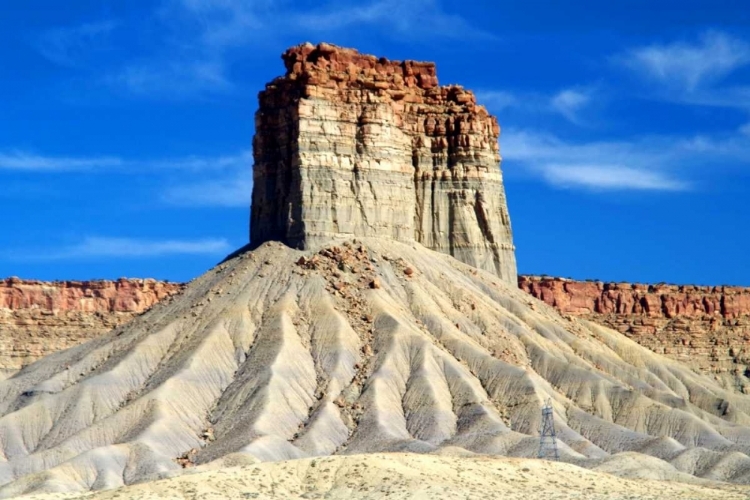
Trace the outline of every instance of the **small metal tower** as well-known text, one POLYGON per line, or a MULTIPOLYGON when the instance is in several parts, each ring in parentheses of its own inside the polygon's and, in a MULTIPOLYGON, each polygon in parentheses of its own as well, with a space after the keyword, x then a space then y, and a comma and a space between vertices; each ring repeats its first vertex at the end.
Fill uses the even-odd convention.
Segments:
POLYGON ((546 403, 542 408, 542 419, 540 431, 540 443, 538 455, 539 459, 553 458, 549 456, 551 451, 554 460, 559 460, 558 450, 556 440, 556 434, 554 424, 554 411, 551 403, 551 399, 548 399, 546 403))

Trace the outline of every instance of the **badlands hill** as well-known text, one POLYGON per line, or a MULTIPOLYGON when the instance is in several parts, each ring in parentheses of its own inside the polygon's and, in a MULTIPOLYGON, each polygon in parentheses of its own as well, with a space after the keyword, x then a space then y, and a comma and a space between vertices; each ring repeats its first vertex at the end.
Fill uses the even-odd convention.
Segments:
MULTIPOLYGON (((726 388, 746 393, 749 389, 747 372, 750 367, 747 344, 750 339, 750 289, 744 287, 614 283, 531 276, 518 276, 519 288, 554 307, 563 315, 574 315, 619 331, 641 345, 715 378, 726 388)), ((152 280, 122 279, 115 281, 84 281, 44 282, 11 278, 0 282, 0 373, 10 374, 46 355, 84 342, 99 336, 143 313, 159 301, 181 290, 185 285, 152 280)))
MULTIPOLYGON (((536 457, 541 408, 549 399, 555 410, 561 461, 553 469, 575 474, 578 466, 627 477, 677 480, 701 484, 663 489, 717 497, 703 488, 706 479, 750 483, 750 397, 722 388, 716 381, 641 346, 616 331, 560 313, 518 289, 510 226, 499 167, 497 122, 462 87, 438 87, 433 64, 394 62, 327 45, 303 45, 285 52, 286 75, 271 82, 260 96, 250 245, 134 320, 90 342, 47 356, 0 383, 0 495, 101 490, 180 474, 185 469, 212 469, 261 462, 293 461, 257 467, 271 474, 270 494, 241 473, 242 497, 283 496, 282 478, 315 487, 332 470, 341 471, 339 494, 374 485, 366 472, 351 473, 356 464, 376 463, 373 482, 387 470, 382 458, 360 456, 378 453, 536 457), (321 460, 320 476, 308 473, 316 456, 321 460)), ((425 481, 444 465, 448 483, 465 469, 455 458, 413 458, 425 481)), ((471 477, 519 462, 470 460, 471 477)), ((171 492, 199 488, 190 477, 181 477, 171 492)), ((484 485, 488 495, 509 488, 491 480, 484 485)), ((229 471, 206 472, 203 487, 229 471)), ((411 459, 392 457, 394 465, 411 459)))
MULTIPOLYGON (((563 315, 574 315, 619 331, 641 345, 713 377, 726 388, 746 393, 750 390, 747 374, 750 367, 747 344, 750 339, 750 289, 744 287, 614 283, 531 276, 518 276, 519 288, 554 307, 563 315)), ((46 355, 93 339, 145 312, 157 302, 181 290, 185 285, 151 280, 121 279, 116 281, 46 282, 10 278, 0 282, 0 373, 10 374, 46 355)))
POLYGON ((541 404, 552 397, 563 461, 629 476, 688 480, 693 475, 718 480, 747 482, 750 477, 750 399, 724 390, 713 381, 640 346, 616 332, 590 323, 560 317, 554 310, 494 276, 419 245, 372 239, 359 239, 308 251, 293 250, 279 243, 266 243, 253 252, 242 253, 191 283, 182 294, 163 301, 146 314, 94 341, 44 358, 0 385, 1 495, 110 488, 171 474, 185 465, 231 463, 243 456, 250 460, 275 461, 318 455, 384 452, 471 453, 525 457, 536 456, 541 404))

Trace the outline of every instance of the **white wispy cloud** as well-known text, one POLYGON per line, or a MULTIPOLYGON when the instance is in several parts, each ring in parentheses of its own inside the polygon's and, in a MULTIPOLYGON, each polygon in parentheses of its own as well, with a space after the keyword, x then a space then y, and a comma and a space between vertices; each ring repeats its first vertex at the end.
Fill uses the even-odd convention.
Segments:
POLYGON ((243 171, 229 175, 219 179, 213 178, 201 180, 170 186, 166 188, 162 196, 162 201, 168 204, 179 206, 200 207, 250 207, 252 188, 252 175, 249 168, 243 171))
POLYGON ((303 40, 308 37, 335 38, 359 29, 371 30, 385 37, 402 41, 431 43, 439 39, 487 40, 495 38, 493 34, 471 26, 463 16, 447 12, 439 0, 375 0, 368 3, 330 1, 306 10, 293 2, 270 0, 165 0, 154 18, 160 22, 159 28, 165 35, 159 49, 149 56, 127 62, 104 77, 103 82, 115 88, 122 88, 136 95, 181 98, 210 95, 232 91, 235 87, 230 71, 233 62, 246 49, 291 37, 303 40))
POLYGON ((406 2, 399 0, 379 0, 369 3, 357 3, 349 8, 334 4, 322 9, 296 15, 292 19, 298 27, 311 32, 329 32, 360 26, 369 26, 382 31, 386 36, 410 40, 425 41, 442 38, 475 39, 495 39, 495 35, 472 26, 460 15, 447 13, 438 0, 413 0, 406 2))
POLYGON ((688 183, 665 171, 665 166, 671 164, 672 151, 660 149, 654 145, 647 145, 645 141, 638 141, 573 143, 564 141, 553 135, 530 131, 509 129, 505 131, 501 144, 506 169, 513 164, 525 166, 532 175, 538 176, 551 185, 567 188, 574 187, 601 190, 654 190, 660 188, 664 190, 687 189, 688 183))
POLYGON ((168 24, 172 23, 176 18, 184 20, 187 26, 197 27, 198 44, 218 50, 223 50, 229 47, 244 45, 257 38, 267 35, 272 28, 270 25, 274 15, 283 14, 278 10, 284 10, 285 1, 263 0, 244 1, 240 0, 167 0, 160 10, 161 18, 168 24))
POLYGON ((222 60, 214 58, 202 60, 179 60, 167 61, 151 60, 132 63, 104 77, 103 81, 109 85, 123 88, 136 95, 143 96, 156 96, 172 98, 182 98, 188 96, 192 96, 206 92, 212 93, 226 91, 233 87, 226 74, 225 66, 222 60))
POLYGON ((170 205, 189 207, 249 207, 252 189, 252 170, 253 158, 251 150, 244 150, 234 154, 211 156, 194 156, 148 159, 128 159, 114 156, 94 157, 79 157, 53 156, 18 152, 0 153, 0 170, 13 170, 29 173, 48 173, 85 172, 89 174, 112 173, 120 175, 141 175, 145 172, 153 173, 155 196, 159 202, 170 205))
POLYGON ((579 124, 581 122, 579 114, 583 108, 590 104, 592 91, 585 89, 564 89, 553 96, 550 100, 550 104, 553 110, 559 113, 568 120, 573 123, 579 124))
POLYGON ((40 34, 35 44, 41 55, 58 65, 72 67, 78 66, 88 59, 93 54, 107 49, 109 36, 117 26, 116 22, 111 19, 102 21, 52 29, 40 34))
POLYGON ((234 154, 214 156, 193 156, 152 160, 145 162, 150 166, 163 169, 171 169, 201 171, 232 170, 237 171, 249 171, 253 161, 253 153, 249 150, 244 150, 234 154))
POLYGON ((615 165, 563 165, 547 164, 542 167, 541 174, 546 181, 555 186, 571 188, 586 188, 594 190, 642 190, 675 191, 685 190, 689 187, 688 183, 671 177, 665 173, 615 165))
POLYGON ((668 44, 656 44, 631 50, 614 59, 644 76, 674 88, 689 92, 694 91, 703 86, 718 82, 737 69, 750 63, 750 44, 743 40, 718 31, 712 31, 703 34, 697 42, 676 42, 668 44))
POLYGON ((11 151, 6 153, 0 152, 0 170, 41 171, 73 171, 114 168, 119 168, 125 166, 126 162, 121 158, 109 156, 83 157, 51 156, 41 155, 19 151, 11 151))
POLYGON ((147 258, 174 255, 222 255, 227 253, 233 248, 226 239, 212 239, 180 240, 170 239, 160 240, 116 237, 90 236, 84 238, 79 242, 50 251, 35 251, 26 249, 21 251, 7 253, 9 258, 21 260, 64 260, 102 258, 147 258))
POLYGON ((599 90, 593 86, 580 86, 562 89, 553 94, 530 91, 519 91, 481 89, 475 92, 479 104, 485 105, 491 113, 500 113, 506 110, 511 109, 530 115, 541 114, 554 114, 559 115, 575 125, 584 125, 585 121, 583 118, 584 112, 590 113, 595 98, 601 99, 599 90))
POLYGON ((745 124, 739 128, 739 132, 744 135, 750 138, 750 123, 747 123, 745 124))
POLYGON ((61 156, 47 155, 17 151, 0 152, 0 170, 15 170, 32 172, 69 171, 110 171, 120 170, 134 172, 139 172, 145 169, 201 171, 236 170, 240 169, 249 171, 252 164, 252 152, 246 150, 232 155, 222 155, 213 157, 205 156, 192 156, 169 158, 145 159, 128 159, 117 156, 61 156))
POLYGON ((718 175, 728 174, 733 166, 750 164, 750 138, 737 133, 717 136, 699 135, 688 137, 656 136, 617 141, 572 142, 563 140, 555 135, 526 130, 506 129, 501 140, 505 169, 523 167, 527 172, 556 187, 609 191, 618 190, 681 191, 696 188, 691 180, 696 173, 710 171, 718 175))

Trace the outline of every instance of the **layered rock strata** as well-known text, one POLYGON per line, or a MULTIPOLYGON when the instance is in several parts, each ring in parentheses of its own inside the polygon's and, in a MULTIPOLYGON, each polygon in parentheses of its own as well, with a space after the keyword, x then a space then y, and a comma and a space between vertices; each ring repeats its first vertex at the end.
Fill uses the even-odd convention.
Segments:
POLYGON ((0 373, 10 373, 48 354, 76 345, 100 335, 124 323, 150 308, 156 303, 182 289, 185 285, 151 280, 78 281, 46 282, 8 278, 0 281, 0 373))
POLYGON ((582 282, 559 278, 522 276, 518 279, 520 288, 557 309, 562 313, 576 315, 617 330, 651 350, 688 364, 693 368, 721 379, 728 385, 744 391, 750 391, 750 292, 750 288, 723 286, 682 286, 661 284, 653 285, 620 283, 582 282))
POLYGON ((363 236, 384 237, 407 242, 415 241, 428 248, 447 253, 468 264, 493 272, 510 284, 516 282, 516 268, 510 223, 500 167, 498 121, 476 102, 474 94, 457 85, 439 86, 434 63, 392 61, 325 44, 306 44, 289 49, 282 55, 287 73, 269 83, 259 96, 254 145, 254 188, 250 231, 252 246, 275 240, 299 248, 306 248, 336 236, 363 236))

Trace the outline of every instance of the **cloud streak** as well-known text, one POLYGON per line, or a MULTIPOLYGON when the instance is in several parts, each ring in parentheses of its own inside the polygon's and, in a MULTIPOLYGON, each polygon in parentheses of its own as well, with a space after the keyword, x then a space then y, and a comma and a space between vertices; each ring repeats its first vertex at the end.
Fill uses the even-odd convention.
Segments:
POLYGON ((0 170, 17 171, 29 174, 67 174, 71 173, 135 175, 140 175, 146 172, 153 174, 153 183, 157 188, 156 199, 166 205, 197 208, 210 207, 232 208, 249 206, 252 189, 252 169, 253 159, 251 151, 246 150, 233 154, 210 157, 206 156, 194 156, 143 160, 127 159, 115 156, 91 157, 79 157, 49 156, 18 152, 0 153, 0 170))
POLYGON ((686 190, 690 186, 685 182, 672 178, 664 173, 615 165, 563 165, 547 164, 542 166, 541 171, 543 178, 551 185, 566 188, 583 188, 602 191, 621 190, 678 191, 686 190))
POLYGON ((559 113, 569 121, 579 125, 581 121, 579 115, 582 109, 586 107, 591 102, 591 91, 576 89, 565 89, 553 96, 550 101, 551 108, 559 113))
POLYGON ((140 172, 146 169, 194 171, 212 171, 245 169, 249 171, 252 164, 252 151, 242 151, 233 155, 225 155, 213 157, 199 156, 141 160, 127 159, 117 156, 81 156, 77 157, 46 155, 17 151, 0 152, 0 170, 13 170, 31 172, 43 172, 106 171, 110 172, 115 171, 140 172))
POLYGON ((252 176, 249 170, 229 175, 224 178, 218 179, 214 178, 171 186, 167 188, 162 195, 162 201, 171 205, 193 207, 224 207, 228 208, 239 207, 250 207, 252 188, 252 176))
POLYGON ((135 95, 142 96, 152 96, 156 95, 173 99, 177 99, 207 93, 225 92, 232 89, 233 85, 226 74, 224 62, 220 59, 210 58, 196 61, 174 60, 166 62, 155 60, 129 64, 117 71, 104 77, 103 81, 112 87, 123 88, 135 95))
POLYGON ((70 67, 77 67, 89 59, 92 53, 101 52, 108 47, 108 39, 117 26, 117 22, 110 20, 105 20, 94 23, 86 23, 76 26, 58 28, 46 31, 40 35, 35 45, 40 54, 52 62, 61 66, 70 67))
POLYGON ((548 94, 537 92, 513 92, 499 89, 495 90, 482 89, 475 92, 478 103, 486 106, 488 110, 494 113, 500 113, 509 109, 514 109, 529 114, 542 114, 559 115, 575 125, 584 125, 583 113, 591 106, 597 92, 594 87, 576 87, 563 89, 553 94, 548 94))
POLYGON ((172 240, 174 239, 157 240, 130 238, 94 236, 87 236, 77 243, 47 252, 26 250, 8 253, 9 257, 16 260, 36 260, 40 261, 55 260, 85 260, 95 258, 129 258, 138 259, 182 255, 222 255, 227 253, 233 248, 226 239, 172 240))
POLYGON ((613 58, 614 62, 630 70, 643 79, 657 85, 652 89, 656 98, 663 101, 692 105, 736 108, 750 111, 750 86, 732 84, 731 75, 750 66, 750 42, 719 31, 710 31, 705 33, 695 42, 680 41, 667 44, 655 44, 630 50, 613 58))
POLYGON ((508 129, 504 132, 501 144, 506 171, 511 165, 523 167, 526 171, 555 187, 607 191, 682 191, 694 189, 694 182, 690 179, 703 172, 712 172, 714 176, 727 174, 733 166, 750 164, 750 137, 737 133, 726 136, 714 136, 698 135, 691 137, 656 136, 618 141, 597 141, 578 143, 563 140, 553 135, 533 131, 508 129))
POLYGON ((332 4, 321 12, 308 12, 292 17, 293 21, 300 30, 319 33, 337 31, 358 26, 367 26, 378 29, 385 26, 384 35, 394 38, 421 41, 444 38, 449 39, 460 39, 491 40, 497 38, 494 34, 472 27, 462 16, 446 13, 438 0, 414 0, 407 2, 399 0, 380 0, 367 4, 360 4, 353 7, 345 8, 332 4))
POLYGON ((106 156, 100 157, 81 157, 47 156, 18 151, 12 151, 5 153, 0 152, 0 170, 15 170, 33 172, 76 171, 120 168, 125 166, 127 162, 117 157, 106 156))
MULTIPOLYGON (((495 35, 471 25, 464 17, 446 11, 439 0, 376 0, 365 3, 329 1, 307 10, 292 2, 267 0, 164 0, 153 19, 152 33, 159 33, 150 45, 158 48, 137 58, 132 58, 109 70, 99 81, 114 89, 123 89, 136 96, 178 99, 205 97, 232 92, 236 87, 230 71, 233 62, 247 54, 245 48, 291 37, 303 40, 309 37, 324 38, 345 36, 353 30, 366 29, 393 40, 424 43, 440 40, 494 40, 495 35)), ((75 37, 57 35, 56 50, 46 49, 49 58, 63 64, 69 52, 81 51, 88 43, 76 42, 75 37)))
POLYGON ((616 59, 643 76, 667 85, 691 92, 704 85, 719 81, 740 67, 750 63, 750 44, 721 32, 712 31, 703 34, 697 43, 678 42, 662 45, 657 44, 634 49, 616 59))

